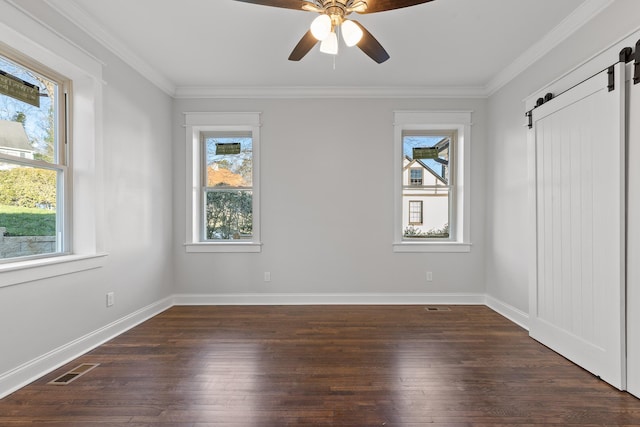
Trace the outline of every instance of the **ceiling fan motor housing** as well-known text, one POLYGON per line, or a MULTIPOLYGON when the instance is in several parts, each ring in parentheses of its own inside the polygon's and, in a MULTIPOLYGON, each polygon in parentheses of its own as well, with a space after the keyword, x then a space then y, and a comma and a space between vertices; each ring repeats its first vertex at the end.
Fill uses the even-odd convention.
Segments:
POLYGON ((377 63, 381 64, 389 59, 389 55, 382 46, 364 26, 355 20, 345 19, 353 12, 367 14, 403 8, 430 2, 434 0, 235 0, 242 2, 304 11, 318 13, 322 16, 328 16, 332 22, 329 29, 325 23, 319 22, 319 27, 325 26, 320 30, 321 35, 328 33, 326 40, 322 37, 316 38, 314 34, 318 32, 311 28, 302 37, 289 56, 289 60, 299 61, 320 41, 324 42, 330 39, 331 43, 326 43, 325 49, 320 50, 326 53, 337 54, 337 42, 335 32, 335 28, 342 26, 344 42, 349 46, 356 46, 377 63), (328 49, 330 44, 333 49, 328 49))

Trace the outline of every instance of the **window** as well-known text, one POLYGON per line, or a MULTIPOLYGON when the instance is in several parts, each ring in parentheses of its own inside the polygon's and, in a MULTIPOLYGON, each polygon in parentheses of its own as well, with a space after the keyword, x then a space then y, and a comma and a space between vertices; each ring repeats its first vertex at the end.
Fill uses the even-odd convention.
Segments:
POLYGON ((422 185, 423 183, 423 169, 417 169, 413 168, 411 169, 410 170, 410 185, 422 185))
POLYGON ((187 170, 187 179, 189 190, 186 248, 187 252, 259 252, 261 247, 259 228, 259 113, 186 113, 187 133, 187 157, 192 159, 187 170))
POLYGON ((395 112, 395 192, 394 251, 401 252, 440 251, 445 252, 463 252, 470 250, 469 235, 469 166, 464 156, 470 132, 470 112, 395 112))
POLYGON ((68 80, 32 60, 2 50, 0 56, 0 262, 54 255, 69 251, 69 245, 67 216, 69 196, 65 186, 70 181, 67 160, 67 141, 65 133, 66 113, 65 101, 69 86, 68 80))
POLYGON ((417 201, 411 200, 413 201, 409 201, 409 225, 423 225, 423 201, 417 201))
POLYGON ((201 132, 202 149, 204 153, 202 168, 204 174, 203 179, 204 225, 203 223, 204 241, 252 239, 253 223, 252 217, 253 209, 252 203, 253 141, 251 132, 201 132))
MULTIPOLYGON (((54 171, 57 180, 62 169, 63 181, 56 182, 56 227, 62 223, 61 236, 56 228, 56 245, 61 244, 62 251, 27 257, 17 257, 0 260, 0 287, 17 285, 23 283, 103 267, 107 255, 104 251, 104 205, 102 179, 103 158, 102 154, 102 92, 103 88, 102 69, 103 65, 80 48, 71 44, 57 34, 43 27, 34 31, 34 20, 17 8, 5 6, 0 2, 3 23, 0 27, 0 54, 4 59, 58 84, 58 93, 63 94, 67 89, 67 104, 73 106, 66 111, 59 105, 57 120, 57 149, 60 157, 52 162, 38 161, 33 147, 24 150, 25 158, 5 152, 1 161, 12 166, 18 164, 42 171, 54 171), (73 141, 79 142, 70 150, 73 141), (73 221, 68 215, 73 210, 73 221), (73 164, 73 172, 68 168, 73 164)), ((41 97, 43 103, 49 98, 41 97)), ((62 103, 62 95, 57 99, 62 103)))
POLYGON ((454 165, 455 157, 449 154, 454 152, 456 137, 456 130, 429 131, 411 130, 404 130, 402 134, 403 168, 408 169, 409 175, 403 172, 403 208, 406 212, 404 216, 408 218, 408 222, 403 224, 403 239, 423 239, 428 238, 441 240, 450 238, 449 225, 452 222, 450 216, 454 210, 451 205, 455 198, 455 175, 448 173, 454 165), (420 203, 420 216, 418 220, 413 219, 412 213, 420 203), (423 220, 422 213, 422 205, 426 206, 427 215, 423 220), (419 175, 419 179, 414 177, 419 175), (419 201, 409 199, 418 199, 419 201))

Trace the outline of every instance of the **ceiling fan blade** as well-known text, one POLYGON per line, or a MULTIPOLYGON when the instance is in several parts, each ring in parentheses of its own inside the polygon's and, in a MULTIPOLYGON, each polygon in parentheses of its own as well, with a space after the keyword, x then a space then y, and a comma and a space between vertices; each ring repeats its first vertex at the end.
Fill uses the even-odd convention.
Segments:
POLYGON ((300 40, 291 53, 288 59, 292 61, 299 61, 316 45, 318 41, 313 35, 309 29, 305 34, 300 40))
POLYGON ((384 62, 390 58, 389 54, 386 51, 382 46, 368 30, 358 22, 354 20, 351 20, 363 31, 363 35, 361 39, 356 45, 367 55, 372 59, 379 64, 384 62))
POLYGON ((363 12, 359 12, 365 14, 391 10, 413 6, 420 4, 427 3, 433 0, 367 0, 367 9, 363 12))
POLYGON ((303 0, 235 0, 242 2, 267 6, 277 7, 298 10, 306 10, 302 7, 310 3, 303 0))

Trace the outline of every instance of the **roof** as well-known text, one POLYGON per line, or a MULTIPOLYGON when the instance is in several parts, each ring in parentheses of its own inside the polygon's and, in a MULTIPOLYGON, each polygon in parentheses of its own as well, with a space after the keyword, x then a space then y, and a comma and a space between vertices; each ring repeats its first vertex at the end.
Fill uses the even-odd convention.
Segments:
POLYGON ((407 166, 417 163, 425 169, 440 181, 446 185, 448 185, 447 179, 439 173, 435 171, 438 165, 442 166, 444 163, 438 162, 434 159, 413 159, 409 156, 405 154, 405 159, 409 162, 407 166), (425 163, 429 162, 430 164, 425 163))
POLYGON ((23 126, 20 122, 0 120, 0 147, 32 152, 35 151, 30 143, 23 126))

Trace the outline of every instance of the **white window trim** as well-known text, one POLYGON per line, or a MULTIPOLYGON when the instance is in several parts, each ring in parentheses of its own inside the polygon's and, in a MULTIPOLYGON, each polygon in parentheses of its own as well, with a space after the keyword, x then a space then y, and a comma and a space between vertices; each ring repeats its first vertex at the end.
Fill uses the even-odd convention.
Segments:
POLYGON ((79 142, 73 146, 69 165, 72 169, 71 197, 73 201, 70 217, 72 253, 31 260, 11 262, 0 264, 0 288, 101 267, 105 264, 103 217, 104 208, 102 181, 102 64, 78 47, 70 43, 49 29, 44 27, 26 14, 8 3, 0 2, 0 14, 4 18, 0 25, 0 40, 12 48, 72 80, 72 111, 69 119, 72 125, 70 139, 79 142))
POLYGON ((186 142, 186 210, 185 251, 189 253, 228 252, 261 252, 260 227, 260 128, 261 124, 260 113, 254 112, 231 113, 193 112, 185 112, 186 142), (200 147, 200 133, 211 131, 236 131, 244 130, 252 132, 253 142, 253 191, 253 235, 251 241, 201 241, 202 203, 201 179, 202 151, 200 147))
POLYGON ((394 166, 394 233, 393 252, 469 252, 471 248, 470 233, 470 160, 471 111, 395 111, 394 116, 394 154, 393 158, 394 166), (456 220, 455 227, 451 227, 453 235, 450 240, 442 241, 411 241, 403 239, 402 232, 403 215, 402 166, 403 155, 402 144, 402 133, 406 130, 457 130, 456 153, 456 200, 454 214, 456 220))

